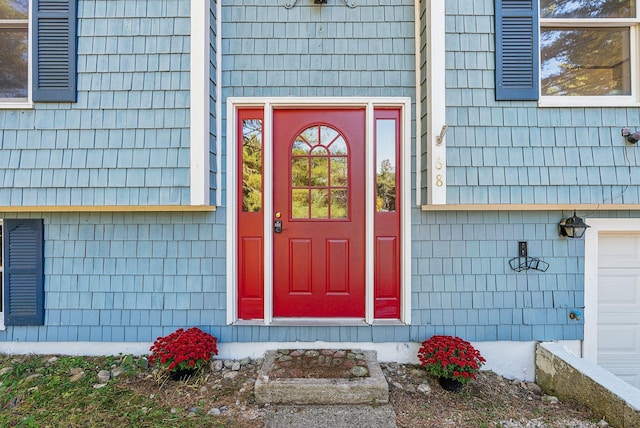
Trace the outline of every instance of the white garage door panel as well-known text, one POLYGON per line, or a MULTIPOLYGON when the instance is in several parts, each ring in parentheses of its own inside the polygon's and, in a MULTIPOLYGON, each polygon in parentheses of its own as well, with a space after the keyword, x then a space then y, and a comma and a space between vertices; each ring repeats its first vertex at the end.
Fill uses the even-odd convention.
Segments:
POLYGON ((598 330, 598 344, 599 352, 604 353, 629 354, 634 355, 638 348, 638 337, 640 329, 637 325, 619 325, 601 325, 598 330))
POLYGON ((628 267, 633 266, 640 267, 640 236, 625 234, 607 234, 600 237, 599 250, 599 267, 628 267))
POLYGON ((640 234, 621 233, 617 234, 604 234, 599 234, 598 257, 598 327, 597 336, 598 352, 597 356, 598 364, 636 387, 640 388, 640 371, 637 366, 640 359, 640 234))
POLYGON ((615 305, 619 309, 621 305, 629 309, 640 310, 640 292, 639 294, 640 269, 604 269, 600 271, 599 280, 599 289, 598 296, 600 305, 615 305), (619 271, 625 270, 624 274, 617 272, 613 275, 612 271, 619 271))

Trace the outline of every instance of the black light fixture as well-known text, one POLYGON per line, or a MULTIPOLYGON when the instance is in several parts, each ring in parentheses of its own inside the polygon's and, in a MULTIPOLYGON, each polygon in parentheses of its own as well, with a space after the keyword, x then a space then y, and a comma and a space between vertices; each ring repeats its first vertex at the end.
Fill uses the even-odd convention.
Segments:
POLYGON ((639 140, 640 142, 640 131, 631 132, 630 128, 622 128, 621 135, 626 138, 626 139, 630 144, 634 144, 638 143, 639 140))
POLYGON ((575 210, 574 211, 573 216, 566 219, 561 220, 559 224, 559 230, 560 236, 564 236, 570 238, 575 238, 577 239, 582 238, 587 228, 591 227, 585 223, 583 219, 577 216, 575 210))
MULTIPOLYGON (((357 7, 356 2, 355 0, 342 0, 347 7, 352 8, 352 9, 357 7)), ((298 0, 287 0, 284 6, 287 10, 293 8, 298 0)), ((327 4, 329 0, 313 0, 313 3, 317 5, 327 4)))

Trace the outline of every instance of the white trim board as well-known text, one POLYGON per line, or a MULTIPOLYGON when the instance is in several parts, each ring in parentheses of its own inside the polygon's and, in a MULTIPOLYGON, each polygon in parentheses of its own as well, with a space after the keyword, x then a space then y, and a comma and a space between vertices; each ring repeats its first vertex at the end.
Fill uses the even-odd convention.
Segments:
POLYGON ((585 305, 584 312, 585 316, 584 329, 584 349, 583 347, 584 358, 595 363, 597 362, 597 352, 598 346, 597 342, 598 320, 598 275, 599 267, 598 263, 599 249, 599 237, 600 233, 612 232, 633 232, 640 233, 640 219, 636 218, 622 218, 600 219, 589 218, 587 222, 591 227, 586 231, 585 238, 584 277, 584 293, 585 305))
MULTIPOLYGON (((419 342, 387 342, 383 343, 361 342, 319 342, 250 342, 218 343, 219 353, 215 359, 225 359, 262 358, 267 350, 284 349, 358 349, 377 351, 378 362, 395 362, 405 364, 418 364, 417 355, 420 346, 419 342)), ((505 378, 535 381, 535 342, 497 341, 499 342, 471 342, 488 361, 482 368, 484 370, 491 370, 505 378)), ((74 355, 105 355, 105 349, 111 355, 122 354, 147 355, 152 342, 0 342, 0 352, 7 354, 74 355)), ((579 341, 560 342, 570 348, 579 347, 579 341)))
POLYGON ((210 186, 209 182, 210 166, 210 114, 209 110, 210 100, 209 92, 210 30, 210 15, 209 3, 201 0, 191 0, 190 71, 190 205, 210 205, 210 186))
MULTIPOLYGON (((237 108, 264 108, 263 138, 264 198, 264 213, 273 213, 272 201, 273 191, 273 150, 272 133, 273 109, 281 107, 319 108, 361 107, 366 109, 366 168, 368 172, 375 170, 372 151, 374 137, 373 132, 374 108, 389 107, 401 107, 401 162, 402 168, 400 180, 402 184, 401 255, 401 321, 406 324, 411 323, 411 301, 410 297, 411 285, 410 263, 411 257, 411 189, 410 185, 411 169, 411 99, 406 97, 312 97, 308 98, 286 97, 229 97, 227 101, 227 142, 227 172, 236 171, 235 164, 238 155, 236 146, 237 136, 237 108)), ((232 324, 238 320, 237 301, 237 229, 238 181, 236 175, 227 173, 227 205, 228 209, 227 244, 227 251, 232 257, 227 258, 227 323, 232 324)), ((264 324, 268 325, 272 323, 273 304, 272 285, 273 266, 272 251, 264 250, 264 324)), ((374 323, 373 312, 373 250, 367 245, 367 265, 365 307, 365 319, 368 324, 374 323)), ((373 221, 373 204, 368 201, 371 212, 367 211, 367 242, 373 242, 373 227, 368 225, 373 221)), ((265 233, 264 241, 265 249, 273 248, 272 233, 265 233)), ((264 215, 264 231, 272 230, 272 215, 264 215)), ((367 190, 373 191, 373 174, 367 173, 367 190)))

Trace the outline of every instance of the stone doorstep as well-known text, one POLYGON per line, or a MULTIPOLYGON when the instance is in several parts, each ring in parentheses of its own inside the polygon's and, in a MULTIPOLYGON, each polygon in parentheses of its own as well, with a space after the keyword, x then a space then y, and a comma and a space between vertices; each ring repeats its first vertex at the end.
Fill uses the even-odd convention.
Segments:
POLYGON ((336 379, 320 378, 270 378, 269 374, 273 366, 277 351, 267 351, 262 367, 259 371, 254 390, 256 401, 261 404, 286 404, 309 405, 342 404, 381 404, 388 403, 388 385, 377 360, 377 355, 375 351, 363 351, 369 370, 370 376, 365 378, 336 379))
POLYGON ((280 428, 284 427, 295 428, 326 428, 330 427, 351 428, 396 428, 396 415, 392 405, 388 404, 373 406, 361 404, 357 405, 307 405, 303 406, 289 405, 283 405, 275 406, 267 410, 265 417, 265 428, 280 428))

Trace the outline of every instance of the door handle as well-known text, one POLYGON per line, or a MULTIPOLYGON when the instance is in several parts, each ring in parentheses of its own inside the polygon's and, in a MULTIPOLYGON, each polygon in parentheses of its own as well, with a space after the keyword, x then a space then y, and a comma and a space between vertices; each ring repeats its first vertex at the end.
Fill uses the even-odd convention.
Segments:
POLYGON ((274 223, 274 233, 282 233, 282 221, 280 220, 275 220, 274 223))

